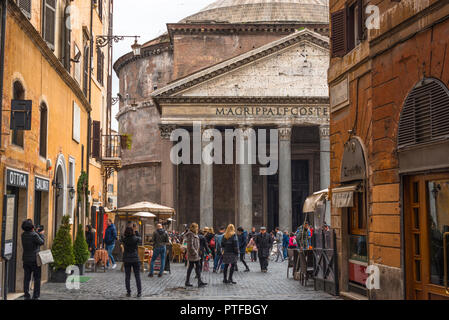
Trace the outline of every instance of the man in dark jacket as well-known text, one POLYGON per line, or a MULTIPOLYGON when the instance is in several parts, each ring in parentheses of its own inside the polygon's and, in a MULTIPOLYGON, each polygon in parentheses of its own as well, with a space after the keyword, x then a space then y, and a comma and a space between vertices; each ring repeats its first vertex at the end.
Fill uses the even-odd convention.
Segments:
POLYGON ((247 242, 247 231, 242 228, 243 227, 238 227, 237 231, 238 235, 239 250, 240 256, 240 260, 244 265, 246 268, 247 269, 243 272, 249 272, 250 270, 246 262, 245 261, 246 250, 247 242))
POLYGON ((270 255, 270 250, 273 244, 273 240, 271 236, 267 234, 265 226, 260 228, 260 233, 257 235, 255 239, 257 248, 258 248, 258 252, 259 260, 262 272, 266 273, 267 272, 269 253, 270 255))
MULTIPOLYGON (((116 266, 115 260, 112 254, 113 251, 115 247, 115 242, 117 239, 117 233, 115 225, 113 224, 111 219, 108 219, 108 226, 105 232, 104 240, 105 248, 108 252, 108 254, 112 264, 112 269, 115 269, 117 265, 116 266)), ((108 259, 107 266, 108 268, 109 266, 109 261, 108 259)))
POLYGON ((160 271, 158 277, 162 277, 165 268, 166 252, 166 245, 169 244, 169 240, 167 232, 163 228, 161 224, 157 224, 157 230, 153 234, 153 239, 154 243, 153 248, 153 254, 151 262, 150 271, 148 276, 153 278, 154 268, 154 264, 157 258, 160 256, 161 262, 160 271))
MULTIPOLYGON (((225 230, 225 227, 220 227, 219 231, 215 236, 215 244, 216 254, 214 259, 214 263, 213 272, 217 272, 218 270, 220 259, 222 259, 222 251, 221 244, 225 230)), ((221 268, 223 271, 224 266, 225 265, 221 264, 221 268)))
POLYGON ((37 265, 37 255, 40 250, 40 246, 44 245, 45 239, 43 230, 38 233, 34 231, 34 226, 32 220, 28 219, 23 222, 22 225, 23 232, 22 237, 23 254, 22 259, 23 259, 24 277, 24 294, 25 300, 29 300, 30 298, 29 290, 32 273, 34 280, 34 287, 32 300, 38 300, 40 295, 41 275, 41 267, 37 265))
POLYGON ((93 258, 96 250, 95 245, 95 235, 90 225, 86 225, 85 236, 88 247, 88 249, 91 254, 91 258, 93 258))

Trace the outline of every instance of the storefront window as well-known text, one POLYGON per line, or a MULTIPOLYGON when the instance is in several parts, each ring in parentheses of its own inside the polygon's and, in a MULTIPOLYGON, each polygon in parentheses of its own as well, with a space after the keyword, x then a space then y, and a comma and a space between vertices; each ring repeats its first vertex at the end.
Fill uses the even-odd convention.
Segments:
POLYGON ((349 258, 353 260, 364 262, 368 262, 367 245, 367 221, 365 212, 364 208, 363 197, 363 193, 354 193, 354 206, 349 209, 349 242, 350 254, 349 258))
POLYGON ((444 234, 449 232, 449 180, 440 180, 436 181, 427 181, 427 194, 429 201, 428 213, 430 254, 430 280, 432 284, 439 285, 444 285, 444 234))

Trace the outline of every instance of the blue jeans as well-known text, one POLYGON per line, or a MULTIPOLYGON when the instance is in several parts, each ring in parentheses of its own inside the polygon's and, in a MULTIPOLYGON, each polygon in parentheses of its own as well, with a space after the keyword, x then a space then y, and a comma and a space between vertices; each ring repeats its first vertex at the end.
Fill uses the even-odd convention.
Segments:
MULTIPOLYGON (((113 265, 114 263, 115 265, 115 261, 113 257, 112 252, 114 250, 115 246, 115 244, 109 244, 111 245, 106 245, 106 250, 108 251, 108 255, 113 265)), ((108 259, 107 266, 108 268, 109 266, 109 261, 108 259)))
POLYGON ((159 255, 160 257, 161 255, 161 263, 160 270, 159 274, 163 274, 165 268, 166 250, 166 246, 162 246, 154 249, 150 267, 150 274, 152 275, 154 272, 154 266, 155 262, 159 255))
MULTIPOLYGON (((213 269, 217 271, 218 265, 218 261, 219 263, 220 258, 222 258, 222 254, 216 253, 214 261, 214 267, 213 269)), ((220 269, 223 270, 224 270, 224 265, 222 262, 220 269)))
POLYGON ((287 249, 289 248, 284 246, 283 249, 284 260, 285 259, 289 258, 288 257, 288 250, 287 249))

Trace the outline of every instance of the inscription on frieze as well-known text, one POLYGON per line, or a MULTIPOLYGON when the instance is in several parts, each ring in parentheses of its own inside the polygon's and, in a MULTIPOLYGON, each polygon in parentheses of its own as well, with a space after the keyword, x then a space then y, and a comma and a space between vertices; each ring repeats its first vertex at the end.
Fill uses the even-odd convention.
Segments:
POLYGON ((329 108, 325 106, 312 107, 308 106, 278 107, 271 107, 255 106, 245 107, 216 107, 216 116, 222 116, 245 117, 249 116, 262 117, 292 117, 296 118, 307 117, 329 117, 329 108))

